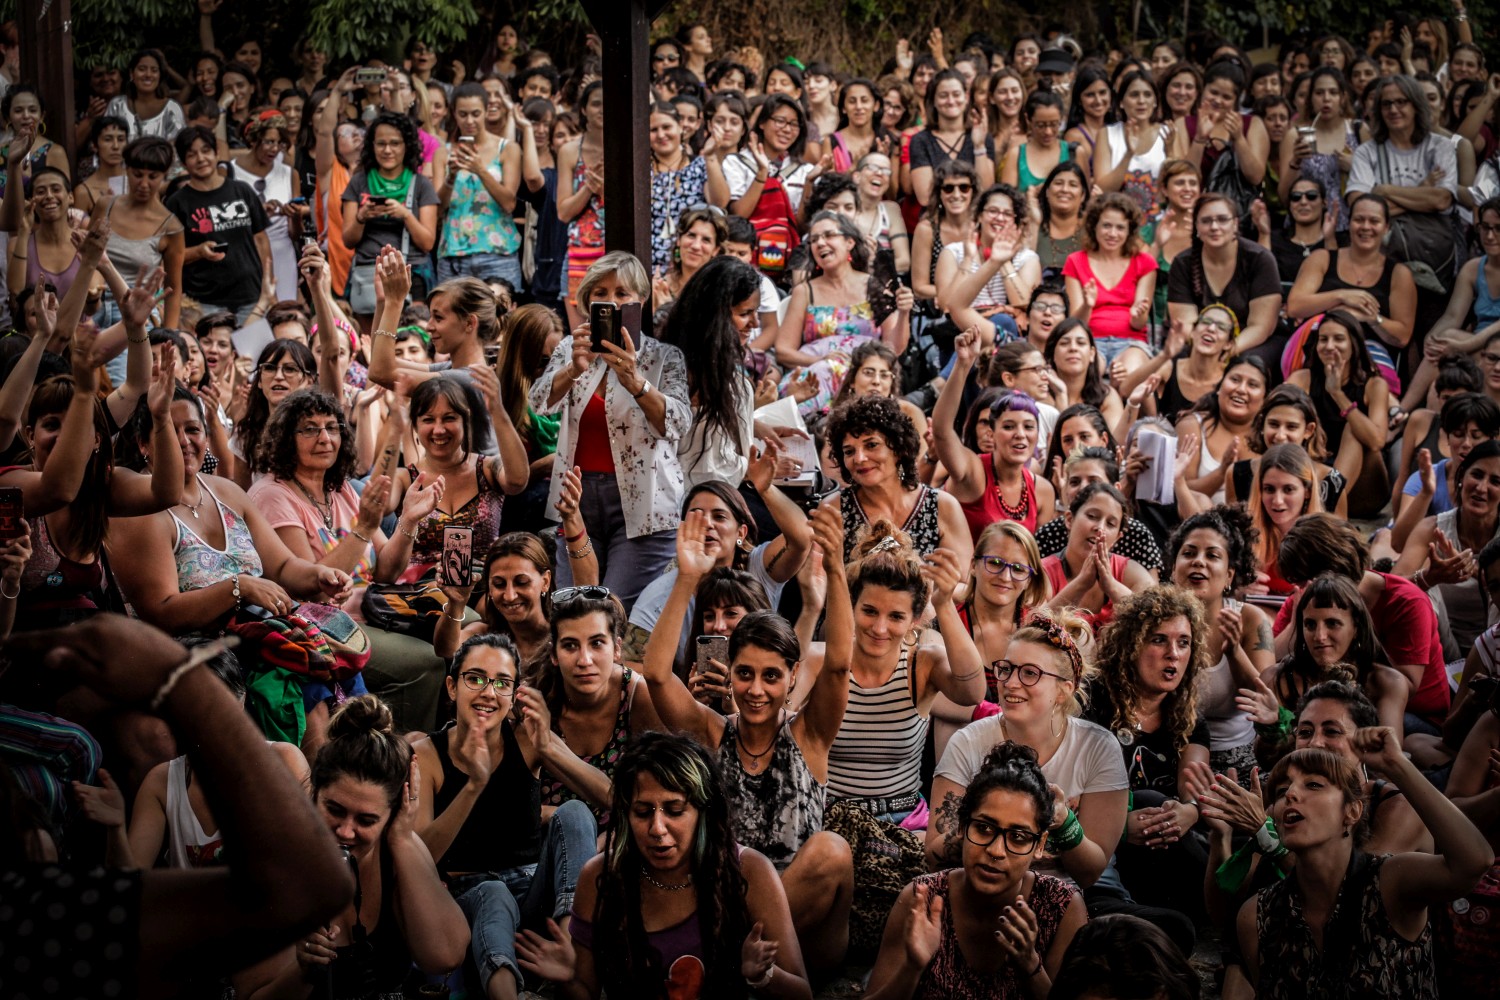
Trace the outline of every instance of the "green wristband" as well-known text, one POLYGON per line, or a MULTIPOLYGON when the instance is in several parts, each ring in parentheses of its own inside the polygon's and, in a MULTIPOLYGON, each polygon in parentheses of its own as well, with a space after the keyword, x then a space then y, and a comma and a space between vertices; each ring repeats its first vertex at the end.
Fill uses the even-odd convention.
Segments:
POLYGON ((1064 822, 1050 832, 1049 845, 1055 853, 1060 854, 1073 850, 1086 840, 1082 826, 1073 810, 1069 809, 1064 822))

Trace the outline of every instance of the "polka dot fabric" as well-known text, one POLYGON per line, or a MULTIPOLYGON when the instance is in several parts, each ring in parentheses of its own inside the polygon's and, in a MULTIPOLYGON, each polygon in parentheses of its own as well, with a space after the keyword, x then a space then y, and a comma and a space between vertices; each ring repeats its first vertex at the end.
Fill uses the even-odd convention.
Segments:
POLYGON ((0 874, 0 996, 12 1000, 47 998, 88 1000, 136 995, 141 873, 103 870, 72 871, 53 865, 37 866, 0 874))

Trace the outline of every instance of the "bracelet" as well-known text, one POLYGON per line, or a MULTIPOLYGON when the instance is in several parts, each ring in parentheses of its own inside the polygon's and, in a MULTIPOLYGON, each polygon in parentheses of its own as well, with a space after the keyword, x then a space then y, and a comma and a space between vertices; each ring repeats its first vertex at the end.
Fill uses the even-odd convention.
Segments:
POLYGON ((15 600, 20 596, 21 590, 20 583, 18 579, 16 592, 13 594, 8 594, 4 592, 3 584, 0 584, 0 599, 11 600, 15 600))
POLYGON ((239 610, 242 600, 238 574, 232 578, 232 593, 234 600, 234 610, 239 610))
POLYGON ((746 978, 746 984, 749 989, 757 991, 763 989, 769 985, 773 979, 777 968, 774 962, 769 968, 762 979, 753 982, 746 978))
POLYGON ((644 396, 654 389, 649 380, 645 380, 639 392, 632 394, 632 399, 639 400, 644 396))
POLYGON ((372 539, 362 533, 356 528, 351 528, 349 533, 367 545, 372 543, 372 539))
POLYGON ((416 529, 407 530, 402 527, 402 523, 399 519, 396 526, 397 533, 404 535, 414 541, 416 540, 417 536, 416 529))
POLYGON ((183 677, 194 668, 202 665, 237 645, 239 641, 237 636, 230 635, 193 649, 185 661, 173 669, 149 701, 149 711, 156 713, 183 677))
POLYGON ((462 625, 464 621, 464 617, 462 615, 456 618, 449 614, 448 612, 451 602, 445 602, 442 607, 442 611, 443 617, 447 618, 448 620, 462 625))
POLYGON ((388 337, 395 341, 396 337, 396 333, 385 329, 375 329, 372 335, 376 337, 388 337))
POLYGON ((587 535, 587 531, 586 529, 570 536, 565 536, 565 541, 568 545, 576 542, 587 535))
POLYGON ((128 343, 135 344, 144 344, 149 342, 149 334, 141 336, 140 338, 132 338, 127 334, 126 339, 128 343))
POLYGON ((1049 845, 1058 854, 1065 853, 1079 846, 1085 839, 1084 831, 1074 811, 1069 808, 1065 820, 1050 832, 1049 845))
POLYGON ((1038 959, 1038 965, 1028 975, 1028 979, 1033 978, 1042 973, 1044 966, 1044 961, 1039 954, 1038 959))
POLYGON ((1341 419, 1346 419, 1349 415, 1351 413, 1358 408, 1357 403, 1352 402, 1338 412, 1341 419))
POLYGON ((577 551, 565 547, 566 554, 572 559, 580 559, 585 557, 593 551, 592 539, 588 539, 577 551))

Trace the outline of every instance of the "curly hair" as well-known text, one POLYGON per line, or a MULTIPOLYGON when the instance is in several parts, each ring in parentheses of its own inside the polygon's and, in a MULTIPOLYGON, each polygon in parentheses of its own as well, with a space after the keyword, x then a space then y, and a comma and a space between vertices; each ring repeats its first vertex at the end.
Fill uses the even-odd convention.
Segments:
POLYGON ((592 920, 595 927, 609 930, 595 937, 595 964, 601 981, 619 984, 621 995, 656 996, 665 977, 658 951, 649 944, 639 890, 647 864, 631 828, 634 797, 640 777, 648 774, 665 789, 684 795, 698 815, 691 848, 691 869, 704 968, 704 996, 746 997, 747 985, 741 973, 741 945, 751 926, 746 896, 748 885, 741 871, 732 825, 730 806, 713 755, 690 737, 649 732, 630 742, 621 755, 614 772, 610 823, 602 854, 604 858, 592 920))
POLYGON ((917 489, 918 481, 916 467, 921 447, 921 441, 911 420, 901 409, 896 399, 889 397, 863 396, 854 398, 834 409, 828 418, 826 436, 845 483, 853 481, 843 455, 845 438, 873 433, 881 434, 896 457, 900 484, 907 490, 917 489))
POLYGON ((1192 649, 1178 687, 1163 700, 1161 720, 1179 753, 1186 747, 1197 720, 1197 686, 1209 667, 1208 630, 1202 605, 1193 594, 1173 585, 1159 584, 1114 605, 1113 618, 1100 635, 1096 660, 1099 671, 1098 682, 1114 712, 1108 728, 1118 730, 1134 728, 1141 699, 1137 669, 1142 651, 1156 629, 1175 618, 1186 618, 1192 637, 1192 649))
POLYGON ((420 171, 422 164, 422 148, 416 125, 408 115, 388 111, 379 113, 369 124, 366 130, 358 168, 367 175, 378 170, 375 151, 375 138, 377 129, 383 125, 398 130, 404 143, 403 166, 415 175, 420 171))
POLYGON ((1167 547, 1166 564, 1173 568, 1188 536, 1195 530, 1212 530, 1224 540, 1230 576, 1227 590, 1239 590, 1255 582, 1258 566, 1256 544, 1260 534, 1243 506, 1222 504, 1194 514, 1180 523, 1170 536, 1167 547))
POLYGON ((319 388, 304 388, 287 396, 270 417, 261 436, 254 462, 255 471, 269 473, 278 480, 293 481, 299 464, 298 445, 299 425, 303 419, 313 415, 336 418, 339 438, 338 450, 333 465, 324 472, 324 488, 331 492, 338 492, 355 472, 356 446, 341 405, 335 398, 319 388))
POLYGON ((1142 211, 1137 201, 1130 196, 1117 192, 1110 192, 1090 201, 1085 211, 1082 229, 1082 240, 1085 251, 1095 252, 1100 249, 1097 237, 1097 227, 1105 211, 1117 211, 1124 215, 1128 229, 1127 238, 1121 250, 1122 255, 1128 260, 1140 253, 1144 245, 1140 237, 1140 228, 1142 220, 1142 211))

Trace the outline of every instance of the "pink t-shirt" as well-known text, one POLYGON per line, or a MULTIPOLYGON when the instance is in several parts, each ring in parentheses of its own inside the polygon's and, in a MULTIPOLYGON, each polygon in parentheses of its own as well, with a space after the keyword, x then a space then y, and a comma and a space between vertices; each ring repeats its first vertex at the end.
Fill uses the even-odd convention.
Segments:
POLYGON ((1069 255, 1064 264, 1063 273, 1065 277, 1072 277, 1085 286, 1092 280, 1098 284, 1098 299, 1088 321, 1088 327, 1095 338, 1122 338, 1143 341, 1147 339, 1147 331, 1133 329, 1130 324, 1130 310, 1135 300, 1138 284, 1143 277, 1154 272, 1158 266, 1152 254, 1141 252, 1131 259, 1124 274, 1118 283, 1109 288, 1094 275, 1086 251, 1078 251, 1069 255))
MULTIPOLYGON (((273 529, 294 527, 304 531, 318 559, 335 548, 357 521, 359 498, 347 481, 340 490, 332 494, 333 526, 331 531, 325 524, 321 513, 312 505, 295 485, 267 476, 254 483, 248 493, 250 501, 259 509, 273 529)), ((373 581, 372 550, 368 547, 351 574, 356 588, 353 595, 344 603, 343 609, 358 621, 363 621, 359 608, 364 587, 373 581)))
MULTIPOLYGON (((1452 699, 1437 617, 1427 593, 1407 579, 1393 574, 1377 573, 1385 582, 1382 594, 1370 611, 1376 634, 1387 655, 1388 662, 1394 666, 1423 665, 1422 679, 1408 698, 1407 711, 1440 725, 1446 717, 1452 699)), ((1291 621, 1295 599, 1289 597, 1277 614, 1273 627, 1278 636, 1291 621)))

